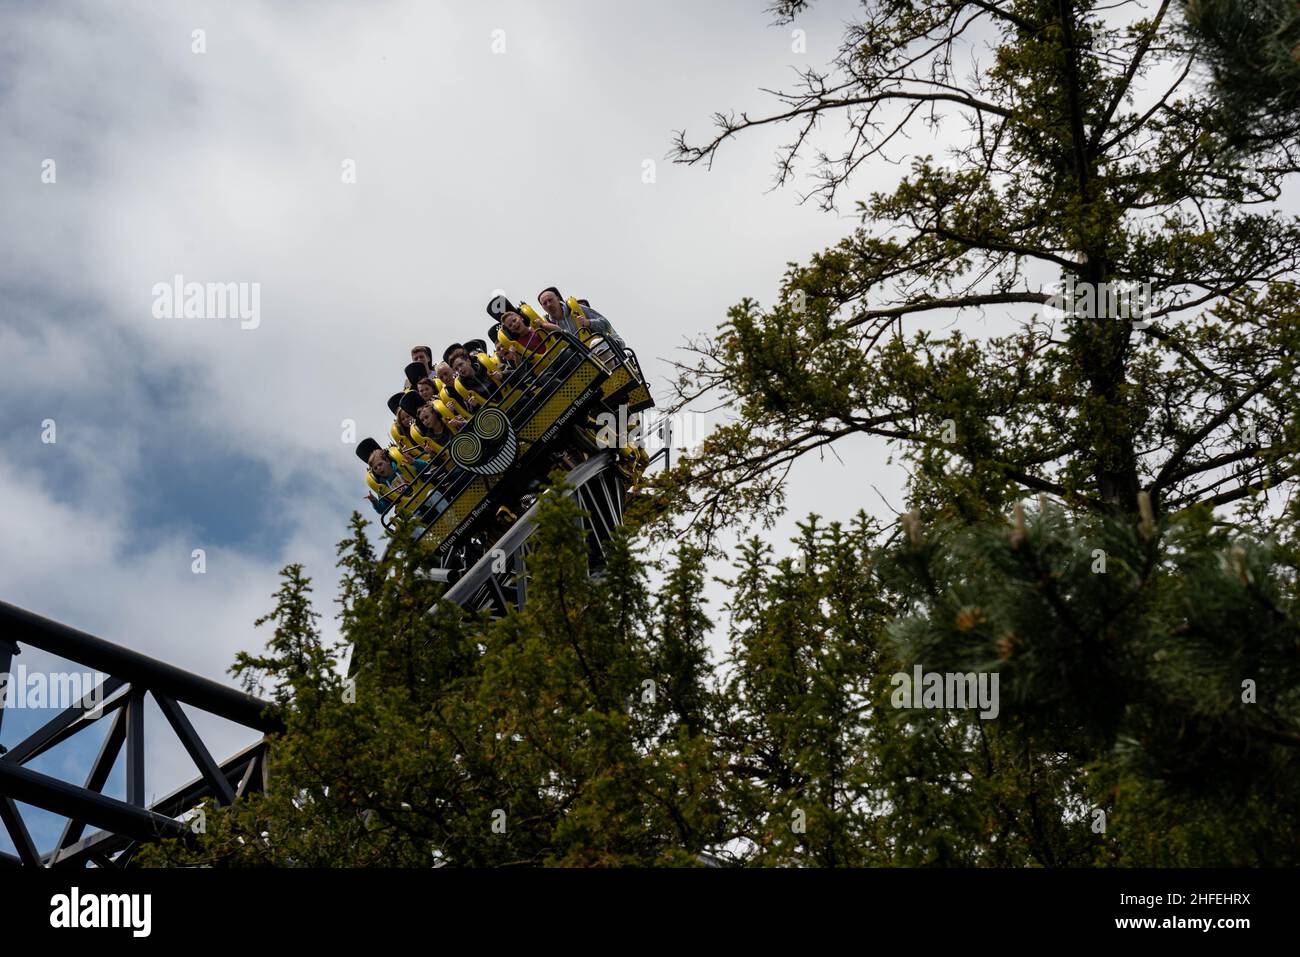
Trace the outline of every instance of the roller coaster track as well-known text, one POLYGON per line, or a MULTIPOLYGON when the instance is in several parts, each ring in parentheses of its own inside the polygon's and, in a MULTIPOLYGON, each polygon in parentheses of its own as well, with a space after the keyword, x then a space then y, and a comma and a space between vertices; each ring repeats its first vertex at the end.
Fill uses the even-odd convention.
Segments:
MULTIPOLYGON (((183 818, 207 798, 223 806, 267 786, 267 735, 282 729, 268 711, 268 702, 0 601, 0 672, 4 676, 27 647, 99 672, 104 680, 19 742, 0 752, 0 819, 18 853, 0 852, 0 867, 125 867, 143 844, 165 837, 187 837, 193 826, 183 818), (152 696, 199 772, 190 782, 155 801, 146 801, 145 696, 152 696), (86 766, 79 785, 28 766, 38 758, 102 722, 109 727, 98 748, 85 748, 86 766), (258 740, 218 764, 181 705, 216 715, 262 735, 258 740), (18 801, 66 819, 58 840, 46 851, 36 847, 18 801), (125 748, 126 800, 109 796, 104 789, 125 748)), ((432 573, 450 584, 444 598, 469 610, 501 615, 526 603, 529 542, 537 528, 535 502, 477 562, 462 572, 439 569, 432 573)), ((594 567, 598 566, 606 542, 623 519, 624 485, 613 452, 601 451, 569 472, 561 492, 575 497, 581 507, 594 567)), ((0 706, 0 732, 6 709, 0 706)))
MULTIPOLYGON (((504 615, 510 607, 522 608, 526 600, 528 542, 536 530, 536 514, 540 503, 534 503, 469 570, 458 576, 448 576, 446 580, 455 580, 443 598, 471 611, 486 610, 495 616, 504 615)), ((621 476, 616 466, 614 453, 602 450, 566 474, 561 493, 576 497, 581 508, 593 565, 600 565, 605 543, 622 521, 624 494, 621 476)))

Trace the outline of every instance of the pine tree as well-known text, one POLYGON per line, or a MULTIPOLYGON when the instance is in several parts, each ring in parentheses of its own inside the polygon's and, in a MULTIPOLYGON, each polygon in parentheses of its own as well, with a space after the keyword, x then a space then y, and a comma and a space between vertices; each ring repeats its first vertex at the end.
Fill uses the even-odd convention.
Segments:
POLYGON ((1282 128, 1295 132, 1300 126, 1300 6, 1293 0, 1181 0, 1189 33, 1200 43, 1201 54, 1211 68, 1217 93, 1223 104, 1223 123, 1236 131, 1242 142, 1258 134, 1261 127, 1282 128))
POLYGON ((918 609, 889 628, 895 660, 939 672, 987 672, 999 675, 1000 715, 980 731, 1006 756, 1019 751, 1049 789, 1033 796, 1037 822, 1030 828, 1012 802, 1029 798, 1003 793, 998 803, 1016 818, 1037 864, 1114 863, 1139 866, 1280 865, 1294 863, 1298 820, 1289 794, 1300 782, 1300 727, 1295 718, 1300 686, 1295 650, 1300 634, 1295 553, 1283 545, 1226 529, 1195 512, 1161 528, 1151 519, 1135 525, 1107 516, 1072 522, 1062 510, 1050 507, 1001 527, 936 526, 898 546, 885 566, 891 581, 918 609))
POLYGON ((731 655, 726 695, 730 715, 722 735, 736 778, 730 799, 742 839, 740 859, 759 864, 864 865, 880 850, 871 844, 869 779, 873 758, 865 733, 866 686, 885 607, 873 577, 861 574, 875 531, 863 518, 850 530, 836 524, 824 529, 814 519, 802 526, 795 557, 774 561, 770 546, 755 538, 744 544, 737 559, 735 577, 728 581, 731 655))
POLYGON ((264 654, 241 654, 235 670, 249 682, 269 682, 286 731, 271 738, 272 776, 267 792, 206 813, 206 830, 190 848, 170 841, 142 853, 145 863, 301 866, 699 865, 701 853, 724 841, 717 750, 710 737, 714 709, 711 664, 701 652, 707 621, 698 604, 699 556, 687 549, 657 604, 663 611, 663 631, 652 629, 645 563, 623 533, 607 543, 601 574, 589 575, 587 544, 572 497, 545 494, 528 562, 532 575, 526 607, 491 623, 438 600, 442 587, 421 574, 431 558, 401 527, 377 556, 358 515, 340 549, 342 647, 322 647, 310 606, 310 583, 297 565, 286 567, 274 612, 260 620, 277 626, 264 654))

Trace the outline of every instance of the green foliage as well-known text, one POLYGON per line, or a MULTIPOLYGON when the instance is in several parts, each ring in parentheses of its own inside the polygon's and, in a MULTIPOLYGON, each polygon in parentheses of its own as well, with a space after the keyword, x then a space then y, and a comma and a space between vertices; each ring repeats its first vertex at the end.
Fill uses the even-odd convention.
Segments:
MULTIPOLYGON (((1045 492, 1076 509, 1137 514, 1138 493, 1148 490, 1163 513, 1204 505, 1230 508, 1242 524, 1264 528, 1300 472, 1294 401, 1294 342, 1300 318, 1293 278, 1300 261, 1300 221, 1271 207, 1296 171, 1297 123, 1280 114, 1299 89, 1290 43, 1298 21, 1294 2, 1195 2, 1185 23, 1179 5, 1091 0, 866 0, 830 68, 805 70, 771 116, 719 114, 717 135, 696 146, 679 136, 678 161, 712 164, 722 146, 759 125, 794 123, 797 134, 780 156, 780 183, 790 180, 817 124, 842 118, 849 128, 842 150, 816 154, 814 196, 829 208, 851 197, 863 222, 836 245, 787 270, 777 302, 765 307, 746 297, 679 368, 678 407, 689 407, 701 394, 739 413, 657 484, 694 531, 710 539, 720 528, 771 520, 784 506, 783 485, 791 464, 857 434, 885 439, 908 462, 910 503, 927 518, 956 517, 971 521, 1002 513, 1019 497, 1045 492), (938 129, 951 146, 946 156, 911 156, 898 185, 852 197, 853 173, 938 129), (1106 290, 1110 283, 1149 284, 1149 303, 1067 311, 1059 283, 1069 280, 1079 289, 1106 290), (1234 75, 1265 91, 1280 76, 1276 92, 1238 110, 1229 90, 1234 75), (1251 46, 1277 68, 1259 70, 1238 55, 1251 46)), ((788 20, 806 5, 781 2, 775 12, 788 20)))
POLYGON ((726 660, 715 667, 708 642, 720 630, 700 604, 707 560, 697 545, 681 544, 652 595, 649 566, 627 535, 612 541, 601 574, 591 577, 572 498, 544 496, 527 609, 493 622, 463 618, 452 605, 426 615, 437 588, 414 574, 422 555, 399 535, 382 558, 372 554, 360 519, 342 548, 344 633, 356 658, 354 689, 344 676, 343 649, 320 645, 301 568, 286 567, 265 655, 240 657, 239 672, 273 682, 286 733, 273 737, 269 790, 207 815, 207 829, 189 848, 173 841, 141 852, 144 863, 225 866, 690 866, 707 859, 748 866, 1190 866, 1295 864, 1300 819, 1293 797, 1300 782, 1300 563, 1287 543, 1241 535, 1196 510, 1162 526, 1106 516, 1073 517, 1055 505, 995 523, 909 523, 907 535, 888 536, 864 515, 847 527, 808 519, 786 558, 756 537, 742 545, 727 581, 726 660), (919 666, 926 672, 998 676, 996 716, 958 707, 899 707, 898 678, 919 666))
POLYGON ((714 706, 712 668, 702 650, 708 620, 699 609, 700 554, 686 547, 668 574, 653 627, 643 566, 623 537, 611 542, 602 576, 588 577, 586 546, 572 498, 549 494, 543 498, 527 607, 493 623, 466 619, 456 606, 443 604, 430 616, 440 588, 416 574, 430 559, 400 532, 381 559, 375 556, 359 516, 340 550, 343 637, 354 658, 353 687, 345 676, 344 648, 322 648, 307 603, 310 586, 297 565, 286 568, 275 611, 264 619, 278 626, 265 655, 240 655, 239 674, 271 682, 286 732, 271 739, 273 784, 268 791, 208 814, 207 830, 190 850, 171 842, 146 852, 145 861, 229 866, 431 866, 694 864, 701 848, 716 842, 720 824, 715 753, 706 735, 714 706))
POLYGON ((743 858, 759 864, 805 863, 826 866, 859 866, 880 861, 872 845, 871 791, 874 762, 864 717, 870 710, 868 680, 877 659, 876 643, 887 608, 869 571, 867 554, 877 530, 864 518, 852 528, 821 528, 814 520, 802 527, 795 558, 772 562, 771 548, 754 538, 742 548, 730 586, 730 665, 726 697, 729 707, 722 739, 732 755, 729 764, 738 777, 732 788, 738 831, 749 845, 743 858))
POLYGON ((1223 119, 1245 139, 1258 133, 1259 126, 1300 123, 1300 8, 1294 0, 1182 0, 1189 33, 1201 42, 1203 55, 1212 68, 1217 92, 1223 102, 1223 119))
MULTIPOLYGON (((1050 508, 1018 526, 939 526, 896 548, 889 578, 918 609, 889 630, 900 661, 922 662, 928 671, 998 673, 1002 711, 994 724, 1002 745, 1020 751, 1035 768, 1059 779, 1036 803, 1054 820, 1104 811, 1108 825, 1104 840, 1091 841, 1095 862, 1142 866, 1276 865, 1296 863, 1297 806, 1289 796, 1300 783, 1300 738, 1296 717, 1300 696, 1300 611, 1295 554, 1273 542, 1235 534, 1194 513, 1162 530, 1101 517, 1072 522, 1060 509, 1050 508), (1177 839, 1161 841, 1164 827, 1177 839)), ((1039 863, 1060 863, 1067 848, 1050 841, 1034 851, 1039 863)))
POLYGON ((241 655, 237 669, 249 685, 270 680, 286 733, 274 738, 271 788, 228 809, 209 809, 206 830, 190 848, 171 841, 142 852, 143 863, 225 866, 335 866, 696 865, 702 852, 737 861, 842 864, 863 862, 848 802, 860 800, 862 756, 855 718, 862 699, 851 687, 860 670, 880 603, 859 593, 858 549, 867 542, 865 524, 851 537, 838 529, 807 529, 808 579, 827 588, 828 609, 820 612, 815 590, 770 578, 759 550, 736 595, 739 670, 722 696, 706 644, 714 624, 701 607, 706 555, 688 542, 676 550, 657 597, 648 598, 646 565, 622 535, 611 541, 600 576, 588 577, 585 546, 571 499, 549 495, 540 514, 527 607, 492 623, 465 619, 445 605, 434 620, 422 612, 434 597, 418 574, 421 553, 399 534, 382 559, 374 556, 359 517, 340 551, 343 630, 357 662, 354 689, 343 677, 342 648, 322 648, 308 603, 310 584, 298 566, 286 567, 275 610, 262 620, 278 626, 263 656, 241 655), (803 618, 775 661, 766 643, 803 618), (773 794, 753 785, 748 765, 769 768, 773 794), (781 606, 778 618, 767 620, 760 610, 770 600, 781 606), (806 818, 798 832, 787 826, 795 810, 806 818))

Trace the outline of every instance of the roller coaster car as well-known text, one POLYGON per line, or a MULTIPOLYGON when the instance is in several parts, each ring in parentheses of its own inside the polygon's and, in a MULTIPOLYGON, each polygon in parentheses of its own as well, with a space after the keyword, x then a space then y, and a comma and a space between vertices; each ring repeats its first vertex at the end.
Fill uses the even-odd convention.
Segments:
POLYGON ((590 336, 587 344, 612 372, 602 385, 602 397, 608 406, 615 409, 625 405, 630 415, 651 408, 654 404, 634 354, 613 340, 598 336, 590 336))
MULTIPOLYGON (((592 421, 603 412, 617 416, 622 405, 630 415, 654 406, 635 354, 612 340, 596 335, 580 337, 561 331, 549 334, 544 352, 510 371, 485 405, 478 409, 451 442, 417 476, 402 511, 422 524, 415 537, 430 539, 443 567, 465 567, 486 550, 519 508, 521 498, 536 489, 555 466, 567 466, 597 449, 592 421)), ((398 508, 383 516, 384 527, 392 528, 398 508)))

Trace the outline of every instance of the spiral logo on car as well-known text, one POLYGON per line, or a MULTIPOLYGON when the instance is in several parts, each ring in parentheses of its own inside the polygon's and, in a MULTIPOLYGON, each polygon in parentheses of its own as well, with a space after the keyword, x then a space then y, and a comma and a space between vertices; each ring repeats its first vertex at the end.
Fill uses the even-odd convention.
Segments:
POLYGON ((487 407, 478 412, 474 426, 475 431, 483 442, 490 444, 497 442, 506 432, 509 428, 509 422, 507 416, 502 410, 492 407, 487 407))
POLYGON ((505 412, 496 407, 486 407, 477 411, 469 427, 452 440, 449 450, 454 464, 467 471, 481 476, 500 476, 514 463, 518 453, 519 441, 505 412))
POLYGON ((450 446, 450 455, 456 464, 466 468, 471 468, 481 459, 483 452, 483 445, 478 435, 471 431, 463 431, 453 439, 450 446))

